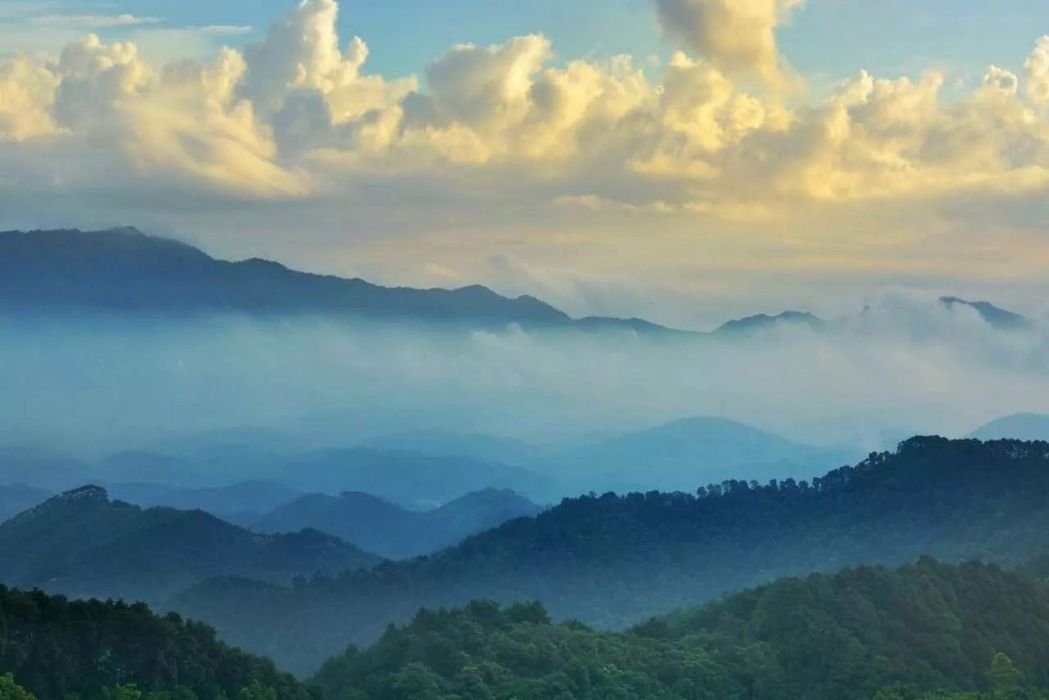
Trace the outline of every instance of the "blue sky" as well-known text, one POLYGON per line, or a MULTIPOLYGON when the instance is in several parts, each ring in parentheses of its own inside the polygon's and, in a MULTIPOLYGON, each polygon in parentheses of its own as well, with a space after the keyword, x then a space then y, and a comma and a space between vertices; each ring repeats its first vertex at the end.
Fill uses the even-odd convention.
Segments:
MULTIPOLYGON (((1049 29, 1043 0, 809 0, 779 32, 781 51, 793 67, 808 78, 812 87, 842 79, 864 68, 877 75, 917 74, 930 67, 944 68, 953 78, 975 81, 989 62, 1018 70, 1034 41, 1049 29)), ((626 53, 639 57, 655 55, 665 58, 673 49, 663 41, 651 0, 470 0, 342 0, 339 27, 342 37, 361 36, 372 48, 367 69, 390 77, 423 73, 427 64, 456 43, 494 44, 520 34, 542 33, 552 40, 558 58, 600 58, 626 53)), ((293 3, 288 0, 226 0, 206 3, 198 0, 26 1, 0 0, 0 17, 7 17, 0 47, 46 46, 30 35, 41 27, 28 27, 23 19, 33 15, 109 15, 125 13, 162 20, 142 27, 94 28, 104 39, 139 38, 152 32, 161 40, 142 48, 160 54, 189 48, 204 53, 214 48, 203 41, 175 47, 162 41, 165 30, 212 25, 251 26, 252 32, 211 37, 211 42, 240 46, 261 36, 270 23, 282 17, 293 3)), ((52 33, 52 51, 68 38, 68 33, 52 33)))

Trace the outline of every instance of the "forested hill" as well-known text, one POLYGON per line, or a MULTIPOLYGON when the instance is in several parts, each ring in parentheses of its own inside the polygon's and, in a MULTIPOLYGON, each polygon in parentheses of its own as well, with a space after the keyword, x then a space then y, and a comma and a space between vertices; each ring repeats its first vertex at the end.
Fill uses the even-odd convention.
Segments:
POLYGON ((137 692, 160 693, 155 700, 310 700, 315 694, 288 675, 276 671, 271 661, 251 656, 216 641, 213 630, 171 614, 160 618, 143 605, 93 601, 73 601, 35 591, 25 592, 0 586, 0 698, 11 700, 4 692, 3 675, 10 674, 18 685, 35 694, 38 700, 70 700, 104 698, 133 700, 137 692), (134 692, 119 693, 118 686, 135 686, 134 692))
POLYGON ((196 587, 174 601, 176 608, 213 624, 231 642, 267 654, 289 668, 308 671, 349 642, 366 643, 378 638, 388 623, 410 619, 418 608, 464 604, 475 599, 543 601, 557 619, 576 618, 602 628, 628 626, 649 616, 709 600, 725 592, 761 584, 776 578, 864 563, 900 564, 927 553, 951 561, 975 558, 1016 564, 1043 550, 1049 539, 1049 443, 951 441, 940 438, 913 438, 893 453, 875 454, 857 466, 836 470, 810 483, 787 481, 762 486, 734 481, 701 490, 698 495, 656 493, 572 498, 532 519, 519 519, 470 539, 438 555, 307 582, 292 589, 221 578, 196 587))
POLYGON ((1049 686, 1049 589, 1042 583, 983 564, 945 565, 927 558, 895 571, 871 567, 778 581, 707 606, 651 621, 625 633, 595 632, 578 623, 553 624, 540 604, 518 604, 503 610, 493 603, 473 603, 461 610, 421 611, 407 627, 387 631, 376 645, 364 651, 353 649, 325 664, 316 680, 331 696, 370 700, 409 697, 439 700, 457 698, 578 698, 634 698, 732 700, 829 700, 914 699, 933 692, 986 692, 988 698, 1017 700, 1049 697, 1043 690, 1049 686))
POLYGON ((162 601, 189 585, 214 576, 236 574, 276 581, 289 581, 296 576, 325 571, 336 572, 373 565, 380 559, 330 535, 308 530, 289 534, 261 535, 239 528, 204 512, 159 508, 144 509, 109 498, 104 488, 87 486, 62 494, 0 525, 0 582, 25 588, 42 587, 51 592, 78 596, 121 597, 131 600, 162 601))

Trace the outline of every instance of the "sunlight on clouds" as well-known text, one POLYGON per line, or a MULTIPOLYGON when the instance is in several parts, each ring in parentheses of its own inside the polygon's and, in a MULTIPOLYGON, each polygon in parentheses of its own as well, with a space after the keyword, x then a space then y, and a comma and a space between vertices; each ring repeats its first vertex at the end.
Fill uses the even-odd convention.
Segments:
MULTIPOLYGON (((958 99, 943 99, 943 73, 887 79, 861 72, 821 103, 799 104, 782 90, 792 80, 777 47, 775 32, 802 0, 654 0, 666 35, 682 47, 652 79, 630 55, 604 61, 556 60, 550 41, 541 35, 518 36, 492 46, 456 45, 429 64, 423 86, 415 76, 395 80, 365 72, 369 49, 361 37, 339 43, 336 0, 303 0, 243 51, 226 48, 209 64, 188 60, 153 66, 132 42, 106 44, 91 34, 68 45, 57 60, 21 56, 0 62, 0 140, 19 144, 27 163, 35 141, 49 139, 67 145, 69 154, 102 152, 125 167, 127 192, 145 184, 239 200, 327 198, 370 180, 406 175, 435 183, 452 178, 463 185, 449 196, 469 199, 471 192, 524 206, 682 216, 725 223, 759 223, 811 214, 811 207, 870 202, 899 202, 984 195, 1006 198, 1041 192, 1049 186, 1049 36, 1041 40, 1027 61, 1024 76, 990 65, 981 86, 958 99)), ((67 168, 60 174, 66 190, 95 185, 75 179, 85 169, 67 168)))
POLYGON ((775 31, 791 10, 802 5, 805 0, 656 0, 659 20, 666 36, 724 71, 757 78, 772 87, 782 87, 787 82, 777 44, 775 31))

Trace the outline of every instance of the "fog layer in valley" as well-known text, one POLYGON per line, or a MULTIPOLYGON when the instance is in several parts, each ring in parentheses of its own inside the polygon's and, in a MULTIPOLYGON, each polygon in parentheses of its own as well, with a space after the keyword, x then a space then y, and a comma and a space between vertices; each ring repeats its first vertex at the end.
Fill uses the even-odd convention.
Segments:
POLYGON ((962 434, 1005 414, 1049 409, 1049 357, 1045 327, 1038 323, 1026 330, 996 330, 971 309, 897 293, 821 329, 787 322, 745 334, 660 337, 623 332, 460 331, 311 319, 259 320, 243 317, 120 321, 110 318, 6 319, 0 329, 2 444, 93 459, 118 450, 150 447, 179 436, 248 426, 277 433, 295 447, 352 446, 392 434, 422 431, 498 435, 547 446, 571 445, 598 436, 650 427, 687 416, 725 416, 809 445, 846 446, 859 452, 883 447, 900 436, 917 433, 962 434))

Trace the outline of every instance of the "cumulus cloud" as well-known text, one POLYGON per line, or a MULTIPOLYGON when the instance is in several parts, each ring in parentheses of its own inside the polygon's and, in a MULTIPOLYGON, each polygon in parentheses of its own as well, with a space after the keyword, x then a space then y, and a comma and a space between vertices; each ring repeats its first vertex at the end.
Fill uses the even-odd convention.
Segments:
POLYGON ((778 87, 784 84, 783 62, 778 49, 775 31, 791 10, 803 4, 804 0, 656 0, 658 15, 665 36, 701 56, 723 70, 756 78, 771 86, 778 87))
POLYGON ((351 196, 389 192, 385 215, 408 229, 430 225, 429 205, 450 226, 476 230, 507 221, 512 210, 520 221, 590 214, 596 228, 624 218, 674 220, 679 231, 696 230, 695 222, 747 232, 796 230, 846 220, 853 232, 872 211, 881 218, 915 203, 936 214, 972 201, 1034 201, 1049 188, 1049 39, 1042 39, 1028 60, 1023 77, 1003 66, 989 66, 982 84, 968 94, 943 96, 944 73, 883 77, 860 71, 825 99, 806 103, 779 90, 787 73, 774 34, 799 0, 656 0, 664 31, 684 48, 656 69, 646 69, 631 55, 599 60, 558 57, 547 37, 521 35, 490 46, 456 45, 430 63, 423 76, 395 79, 367 72, 368 46, 362 38, 339 38, 336 0, 301 0, 261 38, 240 50, 224 49, 214 59, 154 65, 130 42, 107 43, 92 34, 68 45, 57 59, 23 56, 0 60, 0 140, 6 179, 26 181, 21 192, 45 201, 56 192, 99 198, 99 210, 149 191, 160 206, 195 196, 232 211, 250 202, 293 202, 325 212, 318 220, 341 222, 351 196))
POLYGON ((1030 101, 1039 107, 1043 107, 1049 104, 1049 36, 1043 36, 1039 40, 1035 48, 1028 58, 1025 65, 1028 73, 1027 78, 1027 94, 1030 101))

